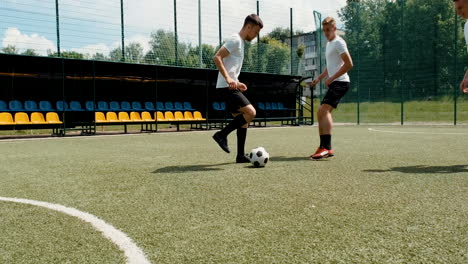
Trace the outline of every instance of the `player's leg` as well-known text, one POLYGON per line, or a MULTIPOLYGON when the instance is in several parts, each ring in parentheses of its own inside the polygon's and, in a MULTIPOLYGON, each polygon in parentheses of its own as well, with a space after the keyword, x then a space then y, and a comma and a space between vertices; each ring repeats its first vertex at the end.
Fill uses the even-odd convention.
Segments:
POLYGON ((239 163, 247 163, 251 161, 245 156, 245 145, 247 133, 247 130, 250 122, 254 119, 256 115, 256 111, 254 107, 250 104, 240 108, 239 111, 244 117, 244 119, 248 122, 241 127, 237 129, 237 151, 236 162, 239 163))

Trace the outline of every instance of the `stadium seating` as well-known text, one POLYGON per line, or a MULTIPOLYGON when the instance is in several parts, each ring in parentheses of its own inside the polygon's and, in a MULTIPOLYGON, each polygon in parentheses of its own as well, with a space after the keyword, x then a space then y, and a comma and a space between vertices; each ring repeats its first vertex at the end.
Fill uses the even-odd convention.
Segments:
POLYGON ((107 120, 103 112, 95 112, 95 122, 98 123, 107 123, 107 120))
POLYGON ((194 119, 197 120, 201 121, 205 121, 207 119, 203 118, 203 117, 201 113, 202 112, 196 111, 194 113, 194 119))
POLYGON ((139 112, 131 112, 130 115, 130 120, 133 122, 141 122, 143 121, 141 117, 139 112))
POLYGON ((53 109, 51 103, 48 101, 40 101, 39 104, 39 109, 44 112, 55 111, 55 109, 53 109))
POLYGON ((182 112, 178 111, 176 113, 175 111, 174 117, 175 121, 186 121, 182 112))
POLYGON ((184 107, 182 103, 180 102, 175 102, 174 105, 174 110, 177 111, 183 111, 184 109, 184 107))
POLYGON ((141 117, 142 121, 147 122, 153 122, 156 120, 152 118, 150 113, 148 112, 143 112, 141 117))
POLYGON ((9 110, 7 105, 5 101, 0 100, 0 111, 4 112, 8 112, 9 110))
POLYGON ((95 105, 93 101, 86 101, 85 103, 85 107, 87 111, 95 111, 95 105))
POLYGON ((2 112, 4 113, 0 113, 0 125, 14 125, 15 123, 11 114, 10 113, 2 112))
POLYGON ((148 111, 156 111, 156 109, 153 103, 151 102, 145 102, 145 109, 148 111))
POLYGON ((189 102, 185 102, 183 103, 183 107, 184 109, 182 110, 189 111, 193 111, 196 109, 193 109, 191 103, 189 102))
POLYGON ((16 124, 21 125, 31 124, 29 117, 26 113, 22 112, 17 112, 19 113, 15 113, 15 117, 14 118, 16 124))
POLYGON ((146 109, 143 109, 141 103, 136 101, 135 101, 133 102, 132 103, 132 107, 134 111, 143 111, 146 109))
POLYGON ((120 122, 132 122, 132 121, 129 116, 127 112, 119 112, 118 118, 120 122))
POLYGON ((57 101, 56 104, 57 111, 61 111, 61 112, 65 111, 69 111, 69 106, 67 102, 63 101, 57 101))
POLYGON ((110 110, 109 107, 108 103, 104 101, 99 101, 97 105, 97 110, 100 111, 105 112, 103 111, 108 111, 110 110))
POLYGON ((120 120, 118 118, 116 113, 114 112, 107 112, 106 114, 106 118, 107 122, 120 122, 120 120))
POLYGON ((84 109, 82 107, 80 102, 76 101, 71 101, 70 104, 70 110, 73 111, 84 111, 84 109))
POLYGON ((25 111, 21 102, 17 100, 13 100, 9 102, 9 109, 13 112, 18 112, 25 111))
POLYGON ((58 114, 54 112, 48 112, 46 115, 46 122, 50 124, 61 124, 64 122, 60 121, 58 114))
POLYGON ((176 121, 173 113, 169 111, 166 111, 164 114, 165 121, 176 121))
POLYGON ((194 119, 192 112, 186 111, 184 113, 184 119, 187 121, 195 121, 195 117, 194 119))
POLYGON ((121 110, 124 111, 131 111, 132 109, 131 104, 129 102, 125 101, 124 101, 122 102, 121 103, 121 110))
POLYGON ((112 101, 109 103, 109 107, 110 111, 114 111, 117 112, 121 110, 120 104, 116 101, 112 101))
POLYGON ((160 111, 164 111, 167 109, 163 106, 165 105, 161 102, 157 102, 156 106, 156 110, 160 111))
POLYGON ((33 112, 40 111, 40 109, 38 107, 36 102, 35 101, 27 100, 29 101, 25 101, 25 110, 29 112, 33 112))
POLYGON ((175 110, 174 106, 172 102, 166 102, 164 105, 166 111, 173 111, 175 110))
POLYGON ((43 114, 38 112, 33 112, 31 115, 31 123, 34 124, 48 124, 45 119, 43 114))
POLYGON ((163 112, 159 111, 155 114, 156 116, 156 121, 161 122, 165 122, 166 120, 164 116, 163 112))

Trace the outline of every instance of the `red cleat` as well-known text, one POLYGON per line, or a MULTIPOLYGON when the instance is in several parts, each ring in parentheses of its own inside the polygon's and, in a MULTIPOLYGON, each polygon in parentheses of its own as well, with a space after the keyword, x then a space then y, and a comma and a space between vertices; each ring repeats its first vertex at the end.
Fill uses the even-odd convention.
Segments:
POLYGON ((330 150, 327 149, 322 147, 319 147, 316 152, 312 155, 310 157, 311 159, 315 159, 316 160, 324 158, 333 157, 334 155, 334 151, 332 149, 330 150))

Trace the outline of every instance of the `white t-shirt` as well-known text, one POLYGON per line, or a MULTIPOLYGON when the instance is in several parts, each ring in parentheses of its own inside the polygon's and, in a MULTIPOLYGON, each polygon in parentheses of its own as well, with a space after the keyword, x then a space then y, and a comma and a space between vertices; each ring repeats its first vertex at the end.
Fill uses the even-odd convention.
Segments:
MULTIPOLYGON (((245 41, 241 38, 239 34, 235 34, 228 38, 223 46, 230 52, 229 56, 223 58, 223 62, 228 74, 233 80, 237 81, 240 74, 243 62, 244 56, 244 51, 245 41)), ((216 88, 225 88, 229 87, 229 86, 224 78, 221 73, 219 73, 216 88)))
MULTIPOLYGON (((341 37, 337 36, 334 40, 328 42, 326 46, 326 61, 328 73, 329 77, 334 75, 344 65, 344 61, 342 59, 340 55, 348 51, 346 43, 341 37)), ((350 82, 349 74, 345 73, 334 80, 335 81, 350 82)))
POLYGON ((467 46, 467 50, 468 48, 468 22, 466 22, 464 28, 464 33, 467 46))

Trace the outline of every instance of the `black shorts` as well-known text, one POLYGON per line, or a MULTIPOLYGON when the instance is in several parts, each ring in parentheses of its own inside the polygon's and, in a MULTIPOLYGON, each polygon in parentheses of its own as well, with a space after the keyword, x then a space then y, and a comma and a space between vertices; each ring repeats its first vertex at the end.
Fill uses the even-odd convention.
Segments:
POLYGON ((326 104, 330 105, 334 108, 336 109, 340 101, 348 91, 350 87, 350 82, 335 81, 330 84, 330 85, 326 94, 323 99, 321 103, 321 105, 326 104))
POLYGON ((235 114, 240 113, 239 110, 241 108, 251 104, 250 102, 241 91, 237 90, 231 90, 227 88, 218 88, 217 91, 219 95, 219 98, 226 101, 226 105, 227 109, 230 113, 235 114))

